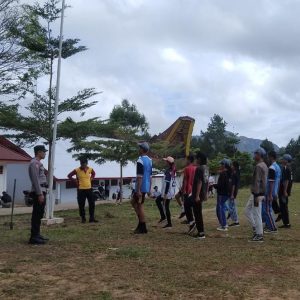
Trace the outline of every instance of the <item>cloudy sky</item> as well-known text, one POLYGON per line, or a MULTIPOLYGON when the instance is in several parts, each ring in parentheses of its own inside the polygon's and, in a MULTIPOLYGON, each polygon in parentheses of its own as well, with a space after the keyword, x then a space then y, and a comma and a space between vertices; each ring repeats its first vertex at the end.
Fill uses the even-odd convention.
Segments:
POLYGON ((253 138, 269 138, 280 146, 285 145, 291 138, 299 136, 300 82, 299 70, 300 64, 300 1, 293 0, 127 0, 66 0, 73 7, 66 11, 65 28, 65 37, 78 37, 90 50, 64 61, 62 72, 62 96, 70 96, 80 89, 92 86, 104 93, 97 97, 99 104, 89 111, 89 116, 107 117, 113 106, 125 98, 135 103, 146 116, 150 123, 151 133, 161 132, 179 116, 188 115, 196 119, 194 135, 205 129, 210 117, 215 113, 221 114, 228 123, 228 129, 253 138))

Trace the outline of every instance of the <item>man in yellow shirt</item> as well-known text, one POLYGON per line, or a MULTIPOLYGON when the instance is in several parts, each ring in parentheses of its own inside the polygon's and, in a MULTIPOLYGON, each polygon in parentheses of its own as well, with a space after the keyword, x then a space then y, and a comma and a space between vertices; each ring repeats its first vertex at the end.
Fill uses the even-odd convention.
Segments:
POLYGON ((79 211, 82 221, 82 223, 86 223, 85 210, 85 203, 87 198, 89 205, 89 216, 90 214, 89 222, 94 223, 99 222, 94 218, 95 205, 95 201, 93 196, 92 187, 92 181, 95 177, 95 173, 93 169, 88 166, 88 162, 86 158, 80 158, 80 167, 75 169, 67 175, 69 179, 76 182, 77 186, 77 198, 79 207, 79 211), (73 177, 76 176, 76 179, 73 177))

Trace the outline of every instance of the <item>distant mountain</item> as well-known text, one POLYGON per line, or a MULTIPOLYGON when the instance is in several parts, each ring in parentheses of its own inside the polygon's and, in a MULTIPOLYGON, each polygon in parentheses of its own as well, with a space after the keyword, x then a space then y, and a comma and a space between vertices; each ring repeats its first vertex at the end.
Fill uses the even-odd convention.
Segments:
MULTIPOLYGON (((250 138, 243 136, 239 136, 240 141, 238 145, 237 144, 237 149, 241 152, 247 152, 252 153, 258 148, 259 148, 263 140, 258 139, 250 138)), ((275 151, 277 151, 280 149, 275 143, 274 146, 275 151)))

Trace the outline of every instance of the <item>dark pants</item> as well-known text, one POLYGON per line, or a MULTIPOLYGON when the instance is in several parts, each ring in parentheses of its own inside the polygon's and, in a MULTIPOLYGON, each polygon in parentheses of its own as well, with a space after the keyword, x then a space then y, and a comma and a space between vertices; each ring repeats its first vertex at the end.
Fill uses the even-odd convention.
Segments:
MULTIPOLYGON (((44 201, 41 205, 38 200, 38 195, 34 193, 32 193, 33 203, 33 208, 31 222, 31 238, 34 238, 40 235, 40 233, 41 219, 43 218, 45 210, 45 207, 46 201, 44 201)), ((46 193, 44 193, 45 200, 46 200, 46 193)))
POLYGON ((160 214, 161 220, 165 220, 166 218, 166 216, 163 205, 162 202, 163 204, 163 200, 162 196, 160 196, 156 198, 156 204, 159 210, 160 214))
POLYGON ((284 225, 289 225, 290 223, 289 218, 288 201, 289 200, 288 197, 284 197, 283 195, 279 197, 279 201, 280 209, 282 220, 284 225))
POLYGON ((272 208, 275 214, 279 214, 280 212, 280 207, 278 203, 277 197, 274 197, 272 203, 272 208))
POLYGON ((169 225, 173 224, 171 222, 171 218, 170 207, 169 209, 171 199, 166 199, 165 202, 165 208, 167 220, 167 221, 169 225))
POLYGON ((85 204, 87 198, 89 205, 89 210, 90 220, 94 220, 95 202, 93 194, 92 189, 78 189, 77 193, 77 197, 79 208, 79 213, 82 219, 85 219, 85 204))
POLYGON ((202 212, 202 201, 196 202, 195 200, 193 204, 193 209, 195 220, 196 226, 199 233, 204 233, 203 215, 202 212))
POLYGON ((192 197, 190 197, 187 195, 185 195, 184 198, 184 207, 186 215, 187 220, 189 224, 193 222, 194 221, 193 210, 193 202, 192 197))

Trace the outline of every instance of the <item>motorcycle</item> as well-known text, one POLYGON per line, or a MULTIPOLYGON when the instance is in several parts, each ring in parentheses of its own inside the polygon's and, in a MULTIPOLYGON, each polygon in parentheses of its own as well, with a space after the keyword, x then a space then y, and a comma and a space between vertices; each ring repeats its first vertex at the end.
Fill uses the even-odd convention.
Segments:
POLYGON ((95 201, 100 200, 106 200, 105 192, 104 191, 102 192, 99 191, 98 187, 92 187, 92 189, 95 201))
POLYGON ((24 197, 25 205, 29 207, 31 207, 33 204, 33 200, 32 196, 31 191, 25 190, 23 191, 24 197))

